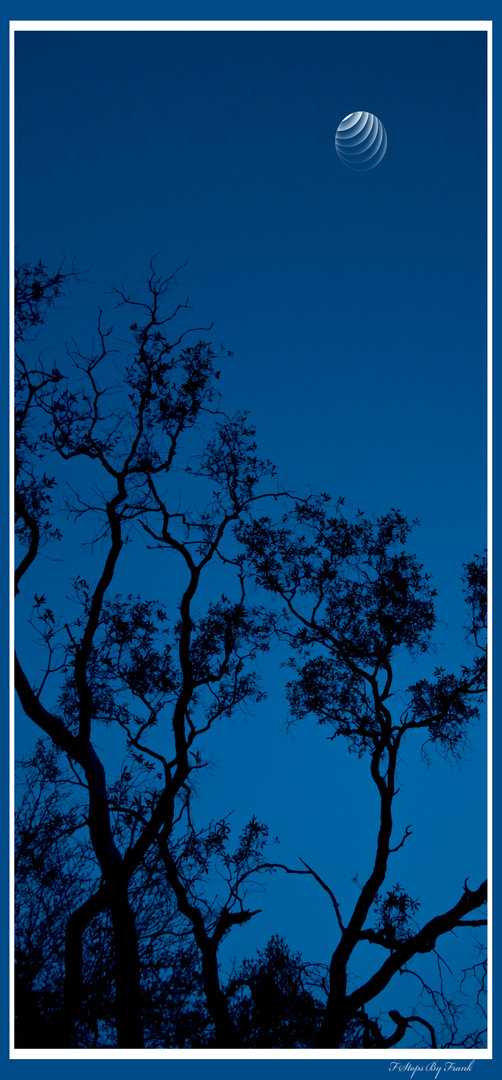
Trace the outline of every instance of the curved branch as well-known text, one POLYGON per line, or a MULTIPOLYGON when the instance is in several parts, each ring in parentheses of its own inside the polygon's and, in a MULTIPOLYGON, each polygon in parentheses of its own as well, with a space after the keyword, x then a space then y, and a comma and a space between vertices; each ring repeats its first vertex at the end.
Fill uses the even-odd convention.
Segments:
POLYGON ((328 894, 332 902, 336 915, 339 927, 342 932, 344 932, 345 928, 341 918, 340 909, 337 901, 331 889, 321 878, 301 857, 300 860, 307 869, 307 870, 328 894))
POLYGON ((22 519, 28 528, 30 536, 30 541, 28 550, 21 561, 14 574, 15 594, 17 595, 19 591, 19 581, 29 568, 34 561, 38 552, 40 540, 40 530, 38 522, 29 512, 20 493, 15 491, 15 516, 22 519))
POLYGON ((401 944, 396 949, 384 962, 380 969, 361 987, 347 997, 347 1006, 352 1016, 366 1003, 373 998, 385 988, 393 976, 416 954, 429 952, 433 950, 438 937, 455 929, 462 921, 463 916, 486 902, 487 896, 487 882, 485 881, 477 890, 464 892, 457 904, 448 911, 431 919, 420 931, 401 944))

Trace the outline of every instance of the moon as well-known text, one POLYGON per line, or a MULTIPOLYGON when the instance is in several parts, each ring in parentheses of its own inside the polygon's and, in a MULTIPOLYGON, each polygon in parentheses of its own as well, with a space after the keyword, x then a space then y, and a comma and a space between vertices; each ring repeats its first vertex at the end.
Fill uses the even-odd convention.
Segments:
POLYGON ((339 158, 348 167, 357 171, 368 171, 380 163, 384 156, 387 148, 387 137, 385 129, 380 120, 372 113, 361 111, 348 114, 340 123, 335 134, 335 147, 339 158))

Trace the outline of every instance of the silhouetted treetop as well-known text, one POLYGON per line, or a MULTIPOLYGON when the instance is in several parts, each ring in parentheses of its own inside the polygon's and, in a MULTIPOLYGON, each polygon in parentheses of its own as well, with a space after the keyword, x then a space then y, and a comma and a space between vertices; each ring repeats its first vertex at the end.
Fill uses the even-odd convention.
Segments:
MULTIPOLYGON (((485 1042, 483 929, 487 882, 468 887, 470 865, 441 893, 425 873, 423 893, 394 868, 404 846, 415 842, 412 824, 394 824, 403 756, 432 744, 448 758, 460 756, 486 691, 486 558, 475 556, 462 569, 467 633, 458 664, 432 668, 437 632, 434 583, 412 550, 413 523, 395 508, 377 515, 350 513, 326 494, 301 496, 282 489, 245 410, 227 411, 219 388, 220 364, 229 353, 204 338, 211 328, 183 329, 187 302, 169 305, 176 278, 158 273, 153 262, 138 294, 114 289, 114 317, 99 312, 92 344, 38 348, 44 322, 76 272, 21 265, 16 270, 16 525, 20 551, 15 577, 19 608, 15 669, 19 706, 43 738, 24 760, 17 817, 16 1036, 18 1047, 88 1048, 335 1049, 478 1046, 485 1042), (272 856, 276 828, 262 820, 260 801, 266 796, 271 816, 279 815, 286 781, 276 726, 309 717, 361 759, 370 794, 360 796, 364 830, 355 878, 340 855, 342 833, 351 833, 351 815, 338 796, 340 755, 335 753, 321 814, 314 821, 307 778, 326 762, 298 760, 285 832, 293 853, 282 862, 272 856), (236 964, 228 950, 268 905, 266 884, 280 880, 279 921, 302 877, 306 924, 328 915, 322 934, 324 957, 306 960, 263 920, 265 947, 236 964), (271 686, 274 703, 248 756, 251 725, 229 731, 229 720, 256 711, 271 686), (325 866, 309 866, 307 844, 309 826, 325 866), (246 806, 240 789, 256 791, 257 804, 246 806)), ((420 873, 439 839, 427 833, 416 858, 420 873)), ((421 792, 412 805, 421 821, 421 792)))

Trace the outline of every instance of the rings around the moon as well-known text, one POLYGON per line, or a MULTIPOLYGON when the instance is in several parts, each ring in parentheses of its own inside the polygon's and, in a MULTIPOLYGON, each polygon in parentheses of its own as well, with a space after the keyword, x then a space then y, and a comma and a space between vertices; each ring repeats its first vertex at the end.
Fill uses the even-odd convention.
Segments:
POLYGON ((376 116, 368 112, 353 112, 344 118, 337 129, 335 137, 335 145, 337 153, 342 162, 353 170, 364 171, 374 168, 384 157, 387 146, 387 136, 384 126, 376 116))

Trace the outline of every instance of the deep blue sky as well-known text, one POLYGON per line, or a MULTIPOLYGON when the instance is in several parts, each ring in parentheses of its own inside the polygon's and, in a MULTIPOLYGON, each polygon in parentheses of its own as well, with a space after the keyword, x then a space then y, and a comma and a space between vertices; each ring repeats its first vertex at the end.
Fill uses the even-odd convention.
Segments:
POLYGON ((190 296, 197 325, 214 322, 214 335, 235 351, 235 364, 226 381, 228 400, 251 409, 263 446, 292 484, 319 486, 354 499, 368 511, 393 504, 423 520, 423 541, 434 559, 447 553, 452 575, 462 559, 484 542, 486 253, 485 246, 485 34, 472 32, 244 33, 20 33, 17 50, 17 239, 22 256, 55 261, 64 253, 92 271, 97 290, 128 275, 135 283, 155 251, 167 271, 188 260, 179 288, 190 296), (375 170, 360 174, 343 167, 334 150, 334 132, 341 118, 360 107, 379 115, 388 133, 388 154, 375 170))
MULTIPOLYGON (((460 564, 486 543, 486 35, 479 32, 397 32, 19 33, 16 54, 16 234, 21 259, 58 263, 63 253, 91 271, 93 285, 74 291, 79 303, 60 316, 67 333, 88 341, 102 291, 125 276, 134 288, 155 251, 166 273, 187 260, 180 282, 180 299, 189 294, 195 326, 214 322, 213 338, 235 351, 223 383, 225 405, 249 408, 257 426, 261 451, 274 460, 284 483, 345 494, 348 508, 379 512, 393 506, 423 522, 415 546, 436 580, 446 649, 453 656, 461 641, 460 564), (363 174, 347 169, 334 152, 334 133, 344 115, 360 108, 376 113, 386 127, 389 148, 380 166, 363 174)), ((208 806, 218 814, 242 801, 285 839, 277 854, 286 861, 302 855, 330 880, 335 858, 350 894, 349 880, 359 869, 373 792, 365 764, 349 758, 311 724, 286 742, 283 725, 286 712, 278 687, 264 713, 214 740, 215 761, 226 752, 242 762, 220 800, 217 769, 208 806), (264 739, 271 740, 283 771, 278 787, 270 776, 256 789, 264 739), (354 827, 341 835, 337 804, 349 798, 354 827), (300 771, 310 803, 299 806, 294 783, 300 771)), ((426 895, 418 854, 440 819, 450 842, 431 853, 427 914, 436 894, 454 902, 466 874, 483 874, 484 853, 476 838, 484 826, 484 759, 481 739, 461 773, 438 762, 430 772, 413 768, 411 751, 404 769, 403 824, 415 818, 423 833, 395 871, 412 895, 426 895)), ((287 919, 282 919, 283 893, 270 903, 281 924, 257 923, 239 950, 261 945, 276 928, 310 958, 327 959, 326 926, 305 924, 306 886, 288 883, 287 919)))

